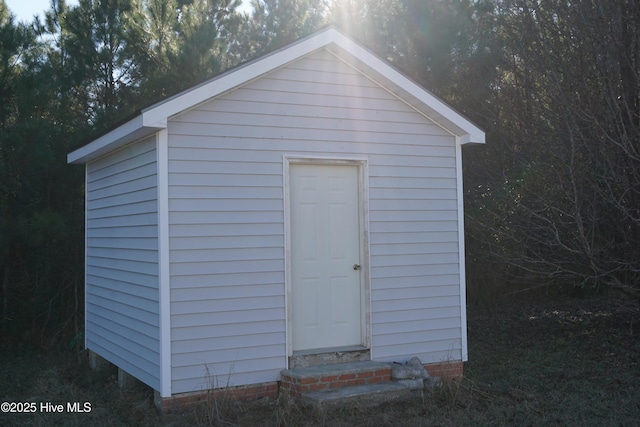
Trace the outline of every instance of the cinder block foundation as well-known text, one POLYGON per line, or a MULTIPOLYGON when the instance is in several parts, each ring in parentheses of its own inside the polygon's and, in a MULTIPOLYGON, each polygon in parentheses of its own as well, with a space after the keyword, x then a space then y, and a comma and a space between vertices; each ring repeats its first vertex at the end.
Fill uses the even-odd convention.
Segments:
POLYGON ((90 369, 98 371, 103 369, 110 364, 109 363, 109 362, 94 352, 90 350, 89 349, 88 356, 90 369))
POLYGON ((125 371, 120 368, 118 368, 118 386, 122 389, 127 389, 134 385, 137 380, 137 379, 125 371))

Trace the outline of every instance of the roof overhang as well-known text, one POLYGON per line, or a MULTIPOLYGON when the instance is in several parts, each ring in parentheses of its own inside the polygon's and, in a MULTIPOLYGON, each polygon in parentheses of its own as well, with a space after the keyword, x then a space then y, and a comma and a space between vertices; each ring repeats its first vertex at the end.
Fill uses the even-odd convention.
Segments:
POLYGON ((112 130, 88 144, 83 146, 67 155, 67 159, 68 163, 85 163, 127 144, 145 137, 165 127, 166 126, 145 126, 145 115, 141 114, 112 130))
POLYGON ((68 163, 86 163, 126 144, 142 138, 167 127, 167 123, 169 118, 230 90, 286 65, 319 49, 325 48, 346 60, 410 105, 456 136, 461 144, 486 142, 484 132, 445 103, 369 51, 341 33, 333 27, 329 27, 283 48, 221 74, 213 78, 142 110, 138 115, 86 145, 68 154, 68 163))

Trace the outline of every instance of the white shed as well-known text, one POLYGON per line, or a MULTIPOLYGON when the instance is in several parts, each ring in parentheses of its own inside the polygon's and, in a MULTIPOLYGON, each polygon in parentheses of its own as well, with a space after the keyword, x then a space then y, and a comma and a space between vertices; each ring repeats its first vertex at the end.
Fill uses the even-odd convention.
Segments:
POLYGON ((152 387, 164 399, 220 386, 272 393, 280 378, 280 372, 306 356, 322 361, 322 354, 353 354, 362 359, 403 362, 416 355, 428 366, 460 370, 467 357, 461 145, 484 142, 484 133, 450 107, 367 50, 331 27, 272 53, 231 70, 141 111, 136 117, 68 155, 68 163, 86 164, 86 348, 152 387))

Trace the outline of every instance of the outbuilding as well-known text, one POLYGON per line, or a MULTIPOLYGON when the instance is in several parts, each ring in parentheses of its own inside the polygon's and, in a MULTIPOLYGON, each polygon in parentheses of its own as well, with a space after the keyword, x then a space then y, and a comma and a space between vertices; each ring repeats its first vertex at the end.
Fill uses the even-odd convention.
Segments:
POLYGON ((434 374, 460 375, 467 356, 462 170, 462 145, 484 142, 484 133, 468 120, 388 64, 334 28, 328 28, 234 69, 145 109, 125 123, 69 154, 67 162, 86 165, 86 222, 85 347, 156 390, 159 398, 166 400, 219 387, 245 391, 247 395, 273 394, 283 369, 338 360, 406 361, 417 355, 434 374))

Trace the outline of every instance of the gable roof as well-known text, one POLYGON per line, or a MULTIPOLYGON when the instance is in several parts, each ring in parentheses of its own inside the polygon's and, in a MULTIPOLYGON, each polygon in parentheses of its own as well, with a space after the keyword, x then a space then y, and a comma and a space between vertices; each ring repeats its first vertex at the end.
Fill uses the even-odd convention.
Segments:
POLYGON ((461 144, 486 142, 484 132, 471 122, 439 99, 388 64, 334 28, 329 27, 271 53, 226 72, 144 109, 127 122, 115 128, 86 145, 68 154, 67 159, 68 163, 85 163, 115 149, 165 128, 169 118, 179 113, 303 57, 319 49, 325 48, 347 61, 369 77, 447 130, 458 137, 461 144))

